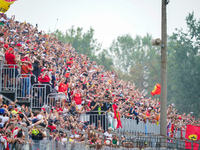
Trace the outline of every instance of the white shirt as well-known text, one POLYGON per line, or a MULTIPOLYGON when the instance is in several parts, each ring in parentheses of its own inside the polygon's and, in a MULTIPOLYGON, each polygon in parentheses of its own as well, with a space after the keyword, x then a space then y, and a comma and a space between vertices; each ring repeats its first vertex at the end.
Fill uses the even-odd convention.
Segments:
POLYGON ((3 117, 1 114, 0 117, 2 120, 2 122, 0 124, 2 124, 4 127, 5 122, 9 121, 9 117, 3 117))
POLYGON ((106 135, 106 139, 112 140, 112 134, 111 134, 106 131, 104 134, 105 137, 106 135))

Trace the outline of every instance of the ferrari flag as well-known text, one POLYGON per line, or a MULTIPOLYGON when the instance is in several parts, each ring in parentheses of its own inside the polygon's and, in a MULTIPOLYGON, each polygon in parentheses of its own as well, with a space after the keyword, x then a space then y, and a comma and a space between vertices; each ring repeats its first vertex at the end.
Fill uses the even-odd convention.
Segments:
MULTIPOLYGON (((199 126, 187 125, 186 131, 185 138, 191 140, 196 141, 200 140, 200 128, 199 126)), ((191 149, 191 142, 185 141, 185 148, 187 149, 191 149)), ((195 143, 193 143, 193 148, 194 150, 198 150, 199 144, 195 143)))
POLYGON ((157 83, 155 87, 154 88, 154 89, 151 93, 152 96, 161 94, 161 85, 157 83))
POLYGON ((117 109, 117 105, 115 104, 113 104, 114 115, 114 119, 118 120, 117 121, 117 125, 116 129, 118 129, 120 126, 122 129, 121 117, 120 119, 120 114, 117 109))
POLYGON ((0 0, 0 12, 4 13, 9 9, 11 4, 12 4, 16 1, 18 0, 0 0))

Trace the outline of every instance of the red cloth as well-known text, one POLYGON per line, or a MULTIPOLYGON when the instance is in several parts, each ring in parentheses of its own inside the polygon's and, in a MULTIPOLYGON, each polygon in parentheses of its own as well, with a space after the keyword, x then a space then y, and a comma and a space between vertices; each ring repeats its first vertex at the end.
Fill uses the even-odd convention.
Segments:
MULTIPOLYGON (((186 139, 193 140, 195 141, 200 140, 200 128, 199 126, 187 125, 185 137, 186 139)), ((187 149, 191 149, 191 143, 187 141, 185 141, 185 148, 187 149)), ((199 144, 193 142, 193 148, 194 150, 198 150, 199 144)))
POLYGON ((116 129, 118 129, 120 126, 122 128, 121 118, 120 117, 120 113, 116 111, 117 107, 117 105, 115 104, 113 104, 114 115, 114 119, 117 119, 117 125, 116 129))
POLYGON ((61 107, 57 107, 59 108, 55 107, 57 112, 59 113, 59 116, 61 114, 63 110, 62 109, 61 107))
MULTIPOLYGON (((11 53, 7 53, 5 56, 5 58, 7 62, 7 64, 12 65, 16 65, 16 62, 14 61, 15 57, 15 55, 11 53)), ((13 66, 9 66, 9 68, 15 68, 13 66)), ((16 67, 17 69, 17 66, 16 67)))
POLYGON ((54 126, 52 126, 48 125, 48 126, 51 130, 52 131, 57 128, 54 126))
POLYGON ((81 94, 75 93, 74 98, 75 103, 78 105, 80 105, 82 102, 81 94))
POLYGON ((151 93, 152 96, 161 94, 161 85, 160 84, 156 84, 156 86, 155 86, 153 91, 151 93))
POLYGON ((149 117, 150 115, 149 111, 146 111, 146 117, 149 117))
MULTIPOLYGON (((65 84, 61 82, 58 89, 58 92, 65 92, 68 88, 69 85, 67 84, 65 84)), ((67 95, 67 93, 64 94, 67 95)))
POLYGON ((116 113, 117 105, 115 104, 113 104, 114 115, 114 119, 117 119, 116 113))
POLYGON ((65 76, 67 79, 69 77, 70 73, 66 73, 65 76))
POLYGON ((38 81, 42 83, 45 82, 50 82, 50 79, 48 75, 45 75, 43 79, 41 74, 38 78, 38 81))

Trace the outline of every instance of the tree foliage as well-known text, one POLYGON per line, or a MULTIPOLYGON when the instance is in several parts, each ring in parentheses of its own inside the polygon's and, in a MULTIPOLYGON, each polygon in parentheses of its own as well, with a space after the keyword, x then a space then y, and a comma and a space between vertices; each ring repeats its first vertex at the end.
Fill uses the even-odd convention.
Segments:
POLYGON ((135 83, 136 87, 140 89, 141 92, 144 87, 143 86, 143 82, 147 82, 149 85, 148 90, 150 94, 151 89, 152 90, 156 83, 160 81, 160 64, 159 66, 160 58, 160 49, 152 46, 151 41, 152 37, 148 33, 145 37, 137 36, 134 38, 129 35, 129 34, 125 34, 127 35, 119 36, 116 41, 115 39, 109 49, 109 52, 112 53, 112 57, 115 67, 119 70, 121 70, 121 72, 117 71, 120 75, 120 77, 126 80, 128 80, 135 83), (144 73, 143 69, 145 65, 149 68, 148 75, 151 77, 146 81, 143 77, 144 73))
POLYGON ((200 117, 199 112, 200 114, 200 103, 198 102, 200 99, 200 52, 200 19, 198 22, 194 17, 194 13, 191 13, 186 17, 186 21, 188 30, 185 32, 181 29, 176 31, 169 39, 168 50, 168 97, 169 101, 176 103, 178 109, 181 113, 186 112, 193 111, 195 116, 200 117))
POLYGON ((105 51, 100 51, 102 46, 101 43, 98 43, 96 38, 95 40, 94 37, 94 29, 90 28, 88 31, 84 32, 83 33, 83 28, 77 27, 77 29, 74 28, 74 26, 72 26, 71 29, 66 30, 65 34, 58 30, 55 33, 55 34, 59 39, 60 40, 65 43, 69 43, 71 44, 73 48, 75 48, 78 54, 86 54, 87 52, 87 56, 92 60, 95 61, 100 65, 104 65, 107 70, 111 70, 112 68, 113 63, 111 59, 106 55, 105 51))

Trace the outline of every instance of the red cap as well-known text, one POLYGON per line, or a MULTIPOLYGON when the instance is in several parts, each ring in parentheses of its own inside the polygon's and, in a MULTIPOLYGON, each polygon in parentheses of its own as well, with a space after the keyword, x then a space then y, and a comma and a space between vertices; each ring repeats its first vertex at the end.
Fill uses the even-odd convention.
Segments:
POLYGON ((23 46, 19 43, 16 45, 19 47, 23 46))
POLYGON ((27 44, 31 42, 28 40, 27 40, 26 44, 27 42, 27 44))
POLYGON ((9 51, 10 52, 14 49, 11 47, 8 49, 9 51))
POLYGON ((114 102, 117 102, 116 98, 115 100, 114 98, 114 102))
POLYGON ((51 71, 52 71, 52 69, 48 70, 51 71))
POLYGON ((5 44, 4 47, 7 48, 9 47, 8 44, 5 44))
POLYGON ((73 60, 73 57, 71 57, 70 60, 73 60))
POLYGON ((67 74, 66 72, 65 77, 68 78, 70 74, 68 72, 67 74))
POLYGON ((41 68, 41 72, 45 71, 46 69, 47 68, 43 68, 42 70, 41 68))
POLYGON ((46 111, 46 109, 45 108, 41 108, 41 110, 46 111))

